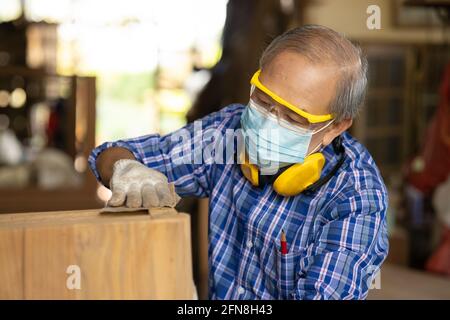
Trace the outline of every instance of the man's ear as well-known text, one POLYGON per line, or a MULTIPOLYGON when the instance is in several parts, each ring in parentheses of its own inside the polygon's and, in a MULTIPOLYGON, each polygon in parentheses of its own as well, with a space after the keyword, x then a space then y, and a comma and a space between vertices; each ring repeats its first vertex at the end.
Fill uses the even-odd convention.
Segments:
POLYGON ((330 126, 329 130, 327 130, 323 137, 322 144, 325 146, 330 144, 334 139, 335 138, 348 129, 352 124, 352 119, 344 119, 338 123, 334 123, 330 126))

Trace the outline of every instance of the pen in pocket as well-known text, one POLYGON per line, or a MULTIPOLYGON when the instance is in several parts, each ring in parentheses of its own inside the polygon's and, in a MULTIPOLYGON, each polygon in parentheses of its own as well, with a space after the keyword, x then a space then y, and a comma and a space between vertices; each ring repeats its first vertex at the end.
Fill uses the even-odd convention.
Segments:
POLYGON ((280 240, 281 248, 281 254, 286 254, 288 253, 286 237, 284 230, 282 230, 281 237, 281 242, 280 240))

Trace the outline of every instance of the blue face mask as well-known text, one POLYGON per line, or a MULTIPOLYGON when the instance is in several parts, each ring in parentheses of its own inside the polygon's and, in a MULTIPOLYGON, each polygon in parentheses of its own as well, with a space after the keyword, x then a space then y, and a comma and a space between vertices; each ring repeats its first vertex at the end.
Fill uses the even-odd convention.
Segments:
POLYGON ((261 170, 262 174, 273 174, 277 172, 279 168, 292 163, 303 163, 307 154, 312 136, 316 133, 326 128, 331 122, 319 130, 315 131, 298 127, 291 124, 284 120, 280 120, 274 115, 262 107, 258 106, 254 101, 250 100, 249 104, 244 111, 241 118, 241 125, 247 153, 249 157, 250 163, 256 164, 261 170))

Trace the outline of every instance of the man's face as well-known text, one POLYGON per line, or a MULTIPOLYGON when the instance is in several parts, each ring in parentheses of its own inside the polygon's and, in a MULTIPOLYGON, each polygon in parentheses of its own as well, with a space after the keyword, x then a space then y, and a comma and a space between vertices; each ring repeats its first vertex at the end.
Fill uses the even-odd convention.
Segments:
MULTIPOLYGON (((337 81, 336 68, 328 66, 315 65, 297 53, 286 51, 279 54, 265 67, 261 73, 260 78, 261 83, 282 98, 297 107, 313 115, 324 115, 330 113, 329 106, 335 95, 337 81)), ((305 120, 286 107, 279 105, 280 114, 290 119, 290 122, 298 122, 300 126, 305 120)), ((324 140, 324 136, 332 129, 332 125, 312 137, 308 153, 324 140)), ((257 90, 253 94, 258 100, 271 99, 262 92, 257 90)), ((327 123, 313 125, 312 129, 318 129, 327 123)))

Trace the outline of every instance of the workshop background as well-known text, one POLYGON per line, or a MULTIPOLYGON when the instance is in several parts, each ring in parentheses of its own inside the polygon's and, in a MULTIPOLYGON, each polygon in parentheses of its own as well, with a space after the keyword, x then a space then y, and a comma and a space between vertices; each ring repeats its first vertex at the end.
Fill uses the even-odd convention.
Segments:
MULTIPOLYGON (((297 1, 293 0, 189 0, 119 0, 1 0, 0 5, 0 213, 85 209, 102 207, 111 193, 96 182, 87 165, 88 153, 101 142, 153 133, 168 133, 231 102, 248 102, 249 80, 258 65, 258 57, 273 37, 292 27, 310 23, 328 26, 347 35, 351 40, 359 42, 368 57, 370 67, 369 88, 365 106, 350 130, 370 151, 381 171, 389 191, 388 219, 390 240, 390 254, 381 273, 381 290, 372 290, 368 298, 450 298, 450 1, 328 0, 297 1), (366 23, 369 5, 378 5, 381 10, 381 29, 370 30, 366 23)), ((182 200, 179 210, 192 214, 192 229, 194 274, 200 298, 207 298, 207 199, 197 200, 182 200)))

